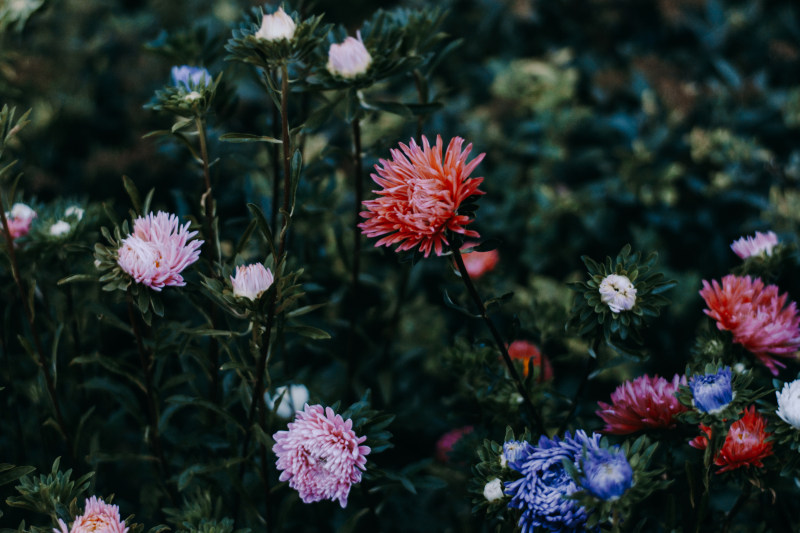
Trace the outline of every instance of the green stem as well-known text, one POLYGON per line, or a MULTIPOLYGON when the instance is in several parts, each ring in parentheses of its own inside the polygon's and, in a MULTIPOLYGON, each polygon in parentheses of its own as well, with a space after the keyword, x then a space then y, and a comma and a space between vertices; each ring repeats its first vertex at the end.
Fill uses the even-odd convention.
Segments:
POLYGON ((520 395, 521 395, 534 424, 534 430, 539 433, 543 432, 545 428, 541 414, 534 406, 527 389, 508 353, 505 341, 488 315, 486 308, 475 287, 467 271, 459 249, 451 240, 450 248, 454 256, 455 261, 468 292, 478 309, 481 316, 491 333, 520 395))
POLYGON ((353 253, 351 286, 350 323, 347 343, 348 365, 348 390, 352 392, 358 354, 355 340, 356 334, 356 326, 359 306, 355 302, 358 292, 358 283, 360 268, 361 234, 359 226, 361 205, 363 201, 363 166, 361 140, 360 123, 359 118, 354 118, 352 124, 353 137, 354 183, 355 199, 353 223, 353 240, 354 244, 353 253))
POLYGON ((744 488, 735 503, 726 515, 722 531, 724 533, 728 533, 733 523, 733 521, 736 515, 745 504, 750 497, 752 490, 752 485, 748 483, 744 488))
MULTIPOLYGON (((577 410, 578 402, 589 380, 591 374, 596 366, 597 360, 592 356, 587 363, 585 372, 572 400, 569 412, 567 414, 560 425, 556 433, 557 435, 561 435, 566 428, 569 422, 577 410)), ((596 341, 595 344, 594 350, 596 354, 597 345, 596 341)))
POLYGON ((283 217, 283 223, 280 238, 278 253, 276 260, 276 266, 283 258, 286 245, 286 240, 291 219, 291 157, 290 134, 288 118, 289 85, 288 72, 288 67, 285 63, 282 65, 281 78, 281 112, 282 134, 282 145, 284 178, 283 205, 282 209, 283 217))

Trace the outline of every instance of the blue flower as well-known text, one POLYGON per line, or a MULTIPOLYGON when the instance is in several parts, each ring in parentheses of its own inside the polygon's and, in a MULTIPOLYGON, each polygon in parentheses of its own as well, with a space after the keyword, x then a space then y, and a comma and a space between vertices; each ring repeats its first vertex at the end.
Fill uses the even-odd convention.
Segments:
POLYGON ((600 434, 594 434, 589 438, 584 431, 578 430, 572 438, 567 432, 564 439, 541 437, 536 447, 529 445, 528 453, 518 461, 508 463, 512 468, 522 474, 522 478, 505 484, 505 493, 511 496, 509 507, 523 510, 519 522, 522 533, 531 533, 537 528, 542 527, 552 531, 583 531, 588 512, 574 500, 565 497, 579 490, 577 485, 563 465, 563 460, 573 462, 577 469, 584 448, 595 449, 599 447, 600 434))
POLYGON ((189 91, 206 87, 212 83, 212 79, 209 73, 205 68, 184 65, 182 66, 176 66, 172 67, 171 72, 172 81, 173 85, 180 88, 184 88, 189 91))
POLYGON ((733 399, 733 392, 731 380, 732 374, 730 367, 726 366, 714 374, 697 375, 692 377, 689 381, 689 385, 692 391, 695 407, 701 412, 713 414, 727 406, 733 399))
POLYGON ((501 458, 501 465, 504 466, 508 465, 511 466, 511 463, 516 463, 525 460, 530 452, 533 448, 527 441, 509 441, 504 443, 501 458))
POLYGON ((600 500, 611 501, 619 499, 633 484, 633 469, 622 451, 597 448, 587 450, 583 463, 583 476, 580 481, 585 490, 600 500))

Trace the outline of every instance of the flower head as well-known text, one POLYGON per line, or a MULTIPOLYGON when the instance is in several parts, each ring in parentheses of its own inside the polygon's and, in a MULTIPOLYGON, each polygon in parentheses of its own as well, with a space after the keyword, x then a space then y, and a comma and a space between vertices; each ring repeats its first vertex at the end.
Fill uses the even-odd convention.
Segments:
POLYGON ((636 300, 637 289, 628 277, 624 275, 610 274, 603 279, 599 286, 599 290, 601 297, 601 301, 607 305, 613 313, 617 313, 630 310, 634 307, 636 300))
POLYGON ((731 244, 731 248, 737 256, 742 259, 746 259, 750 257, 761 255, 771 256, 773 249, 779 242, 777 236, 774 232, 770 231, 766 233, 756 232, 755 236, 742 237, 731 244))
POLYGON ((340 76, 346 78, 354 78, 366 72, 369 68, 372 62, 372 58, 363 43, 360 32, 357 32, 357 39, 349 36, 342 43, 336 44, 331 44, 328 53, 328 62, 326 68, 331 74, 340 76))
POLYGON ((362 203, 367 210, 359 214, 367 220, 358 225, 366 236, 371 237, 383 236, 375 246, 399 244, 397 252, 418 248, 427 257, 433 248, 438 256, 443 254, 443 245, 449 244, 445 232, 452 231, 470 237, 479 237, 478 233, 465 227, 473 221, 469 216, 458 213, 459 207, 471 196, 483 194, 478 188, 484 178, 468 178, 485 154, 481 154, 467 164, 467 158, 472 148, 471 143, 462 151, 463 139, 457 136, 451 140, 442 161, 442 139, 438 135, 435 146, 431 147, 423 135, 421 148, 412 138, 410 145, 400 144, 400 150, 391 150, 392 160, 379 160, 373 179, 382 189, 376 192, 380 197, 362 203))
MULTIPOLYGON (((499 261, 499 254, 497 250, 491 250, 485 252, 473 251, 463 255, 463 260, 468 274, 473 280, 478 279, 495 268, 499 261)), ((460 250, 467 250, 471 245, 466 245, 460 250)))
POLYGON ((689 385, 692 391, 694 405, 700 412, 713 414, 725 408, 733 399, 734 394, 732 384, 732 372, 730 367, 725 367, 713 374, 696 375, 689 379, 689 385))
POLYGON ((765 286, 760 278, 742 277, 727 275, 722 280, 722 286, 715 280, 710 284, 703 279, 703 288, 700 292, 708 308, 703 311, 717 322, 717 329, 730 331, 733 335, 733 340, 755 355, 777 376, 778 367, 786 366, 773 356, 786 356, 800 349, 800 318, 795 301, 786 306, 788 297, 786 293, 779 295, 778 287, 774 285, 765 286))
POLYGON ((460 441, 462 437, 473 432, 474 431, 474 427, 470 425, 454 429, 442 435, 438 440, 436 444, 436 458, 441 462, 445 463, 449 462, 450 458, 449 456, 458 441, 460 441))
POLYGON ((341 507, 346 507, 351 485, 360 482, 370 448, 360 444, 366 440, 365 436, 358 437, 352 429, 352 419, 344 420, 330 408, 324 408, 320 405, 306 405, 303 411, 298 412, 294 422, 288 424, 288 431, 279 431, 272 436, 276 443, 272 449, 278 458, 276 464, 281 473, 280 481, 288 481, 291 488, 297 490, 303 503, 310 503, 328 499, 332 501, 338 500, 341 507))
POLYGON ((85 212, 83 208, 73 205, 65 209, 64 213, 66 217, 73 217, 80 221, 83 217, 85 212))
POLYGON ((800 429, 800 378, 789 383, 785 383, 782 390, 776 392, 778 406, 776 413, 783 421, 797 429, 800 429))
POLYGON ((506 441, 503 446, 503 451, 500 456, 500 460, 501 466, 505 467, 510 463, 518 462, 524 460, 529 452, 532 448, 528 442, 524 441, 506 441))
POLYGON ((67 221, 59 220, 51 225, 48 231, 51 236, 62 236, 70 232, 71 228, 70 224, 67 221))
MULTIPOLYGON (((743 467, 764 467, 762 460, 773 454, 772 443, 766 439, 772 434, 766 431, 767 420, 752 406, 745 410, 743 416, 731 425, 723 445, 713 462, 720 467, 717 474, 743 467)), ((694 439, 688 444, 699 449, 705 449, 708 444, 708 439, 711 435, 711 428, 701 424, 701 428, 705 435, 694 439)))
POLYGON ((185 89, 187 91, 193 91, 198 87, 202 88, 206 87, 212 83, 212 77, 205 68, 184 65, 180 66, 173 66, 171 70, 172 84, 176 87, 185 89))
POLYGON ((145 217, 139 217, 134 222, 133 233, 123 240, 118 252, 118 265, 137 282, 159 292, 165 286, 185 286, 181 273, 186 267, 197 261, 203 241, 191 240, 198 232, 188 231, 189 223, 179 227, 178 217, 161 211, 156 214, 151 213, 145 217))
POLYGON ((509 507, 522 510, 519 525, 523 533, 532 533, 535 528, 545 528, 551 531, 568 531, 581 529, 587 520, 587 511, 574 500, 565 498, 580 489, 563 465, 564 460, 571 462, 578 468, 581 454, 584 448, 599 448, 600 434, 593 434, 590 438, 583 430, 578 430, 573 437, 567 432, 564 439, 541 437, 537 446, 531 446, 530 453, 521 461, 509 463, 511 467, 519 472, 523 477, 505 484, 505 494, 512 496, 509 507))
POLYGON ((686 377, 675 374, 671 382, 657 375, 653 377, 644 375, 622 384, 611 394, 612 404, 598 402, 600 409, 596 413, 606 424, 604 432, 614 434, 627 434, 645 429, 674 428, 676 424, 675 415, 688 410, 678 400, 675 395, 680 385, 686 385, 686 377))
POLYGON ((296 28, 296 24, 291 16, 286 13, 281 6, 274 14, 264 14, 261 26, 255 34, 256 38, 268 41, 276 41, 284 39, 289 40, 293 38, 296 28))
POLYGON ((546 356, 542 355, 539 349, 535 344, 522 340, 518 340, 511 343, 508 347, 508 353, 512 360, 522 360, 524 363, 524 376, 527 377, 529 372, 529 365, 538 370, 539 374, 538 382, 542 382, 547 381, 553 378, 553 369, 549 360, 546 356))
POLYGON ((33 220, 37 217, 37 213, 27 205, 22 203, 15 203, 12 207, 11 211, 5 213, 8 225, 8 229, 11 236, 14 239, 27 235, 29 233, 33 220))
POLYGON ((129 530, 124 521, 120 519, 120 515, 118 506, 105 503, 102 499, 93 496, 89 499, 86 499, 84 514, 75 518, 72 527, 68 530, 66 525, 63 520, 59 519, 60 530, 54 528, 53 533, 125 533, 129 530))
POLYGON ((275 407, 275 402, 280 400, 276 413, 281 418, 287 419, 293 416, 305 406, 309 399, 309 392, 307 386, 300 384, 289 384, 291 385, 277 387, 272 395, 265 393, 265 400, 267 407, 272 411, 275 407))
POLYGON ((619 450, 610 450, 601 448, 587 449, 587 454, 583 462, 583 476, 581 480, 581 484, 585 490, 600 500, 611 501, 619 499, 633 484, 633 470, 628 460, 623 452, 619 450))
POLYGON ((239 266, 236 268, 235 275, 230 277, 234 296, 242 298, 246 298, 253 301, 259 298, 263 293, 267 291, 274 281, 273 275, 269 269, 265 268, 262 263, 257 263, 244 266, 239 266))
POLYGON ((493 502, 501 499, 504 497, 502 481, 498 478, 494 478, 485 484, 483 491, 484 496, 488 502, 493 502))

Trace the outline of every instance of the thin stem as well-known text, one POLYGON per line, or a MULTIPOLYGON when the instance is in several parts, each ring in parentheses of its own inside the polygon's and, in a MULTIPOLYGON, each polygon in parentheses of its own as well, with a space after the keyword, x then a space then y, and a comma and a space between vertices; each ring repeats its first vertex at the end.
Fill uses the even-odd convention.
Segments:
MULTIPOLYGON (((596 365, 596 359, 592 357, 587 363, 585 372, 572 400, 570 409, 557 430, 556 434, 559 435, 566 429, 567 425, 577 410, 578 402, 589 380, 589 378, 596 365)), ((595 346, 595 351, 596 353, 597 346, 595 346)))
MULTIPOLYGON (((279 203, 278 199, 280 190, 280 157, 281 147, 276 143, 271 145, 272 153, 271 163, 273 175, 272 206, 270 217, 270 227, 274 235, 278 232, 277 223, 278 207, 279 203)), ((276 106, 272 106, 272 119, 273 137, 277 137, 278 133, 278 125, 280 117, 279 110, 276 106)), ((269 72, 264 75, 271 76, 269 72)))
POLYGON ((3 193, 0 188, 0 218, 8 252, 13 277, 18 289, 23 310, 33 338, 36 353, 34 361, 43 373, 49 397, 53 405, 56 422, 65 441, 70 457, 75 461, 75 453, 71 437, 62 414, 60 406, 56 396, 55 384, 46 360, 42 343, 35 322, 23 282, 20 276, 14 245, 14 240, 10 233, 7 218, 5 214, 3 193))
MULTIPOLYGON (((361 205, 363 200, 363 166, 361 140, 360 122, 358 118, 354 118, 352 122, 353 139, 354 181, 355 200, 353 224, 353 240, 354 244, 352 265, 351 296, 355 301, 358 290, 358 281, 360 270, 361 234, 359 226, 361 205)), ((348 364, 348 378, 349 388, 351 391, 355 372, 355 367, 358 356, 355 341, 358 306, 353 300, 350 305, 350 321, 347 344, 348 364)))
MULTIPOLYGON (((419 102, 421 104, 427 104, 427 96, 423 90, 422 81, 423 81, 422 74, 417 68, 413 72, 415 84, 417 90, 419 102)), ((421 139, 423 131, 423 127, 425 119, 425 115, 419 115, 417 121, 417 140, 421 139)))
POLYGON ((730 529, 733 523, 733 521, 736 515, 750 498, 752 490, 752 485, 748 483, 744 488, 740 495, 732 507, 726 515, 722 531, 723 533, 727 533, 730 529))
POLYGON ((283 205, 282 209, 283 213, 283 221, 278 252, 278 256, 276 264, 282 259, 285 251, 286 239, 290 222, 291 210, 291 157, 290 134, 288 118, 289 85, 288 72, 288 67, 285 63, 282 65, 281 80, 281 107, 283 163, 284 178, 283 205))
MULTIPOLYGON (((269 465, 266 446, 260 446, 261 464, 261 470, 264 486, 265 519, 266 521, 265 528, 265 532, 268 533, 272 530, 271 493, 269 477, 269 465)), ((266 407, 264 402, 259 402, 260 423, 263 428, 266 428, 266 407)))
POLYGON ((467 271, 462 257, 457 245, 451 243, 450 248, 453 254, 460 273, 468 292, 472 298, 479 311, 481 317, 484 321, 490 331, 506 365, 519 393, 522 397, 535 425, 534 429, 539 432, 544 431, 545 427, 541 414, 534 406, 526 387, 511 359, 508 353, 505 341, 489 316, 484 304, 477 291, 467 271))

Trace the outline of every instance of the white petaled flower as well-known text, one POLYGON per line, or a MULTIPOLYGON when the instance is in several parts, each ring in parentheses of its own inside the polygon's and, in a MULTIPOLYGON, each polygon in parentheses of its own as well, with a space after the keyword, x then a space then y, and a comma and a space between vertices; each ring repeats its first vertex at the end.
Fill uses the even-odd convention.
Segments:
POLYGON ((484 496, 489 502, 493 502, 501 499, 504 497, 502 481, 498 478, 495 478, 490 481, 486 483, 483 492, 484 496))
POLYGON ((263 293, 267 291, 274 281, 273 275, 269 269, 265 268, 260 262, 246 266, 239 266, 236 268, 235 275, 230 278, 232 283, 234 296, 239 297, 246 298, 253 301, 259 298, 263 293))
POLYGON ((352 37, 347 37, 344 42, 337 44, 331 44, 328 54, 329 59, 326 68, 332 74, 347 78, 354 78, 366 72, 372 62, 372 58, 365 46, 361 38, 360 32, 357 32, 357 39, 352 37))
POLYGON ((279 417, 286 419, 292 418, 297 411, 301 411, 309 400, 310 396, 307 387, 301 384, 293 384, 286 386, 276 387, 273 394, 265 393, 264 397, 266 405, 270 410, 274 409, 276 401, 280 401, 276 413, 279 417))
POLYGON ((37 216, 36 212, 31 208, 25 204, 21 203, 15 203, 12 207, 11 211, 7 215, 15 219, 19 219, 30 220, 37 216))
POLYGON ((623 275, 612 274, 605 277, 601 282, 599 286, 599 292, 603 303, 607 304, 613 313, 630 310, 635 306, 637 290, 628 277, 623 275))
POLYGON ((771 256, 773 252, 773 248, 779 244, 778 237, 774 232, 770 231, 763 233, 757 231, 755 236, 750 236, 742 237, 731 244, 731 249, 742 259, 746 259, 750 257, 762 255, 771 256))
POLYGON ((192 91, 184 97, 184 100, 188 102, 192 102, 201 98, 201 94, 200 93, 196 91, 192 91))
POLYGON ((49 231, 50 236, 61 236, 67 234, 71 229, 71 225, 65 221, 59 220, 50 226, 49 231))
POLYGON ((778 407, 775 413, 784 421, 795 428, 800 429, 800 378, 790 383, 785 383, 783 389, 776 392, 778 407))
POLYGON ((78 206, 73 205, 69 207, 65 210, 65 217, 74 217, 79 221, 83 218, 84 214, 84 209, 78 206))
POLYGON ((254 37, 268 41, 277 41, 283 39, 292 40, 296 29, 296 24, 292 18, 281 7, 273 14, 263 16, 262 23, 258 31, 256 33, 254 37))

